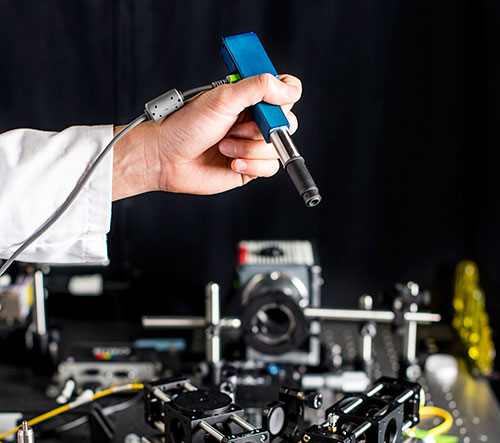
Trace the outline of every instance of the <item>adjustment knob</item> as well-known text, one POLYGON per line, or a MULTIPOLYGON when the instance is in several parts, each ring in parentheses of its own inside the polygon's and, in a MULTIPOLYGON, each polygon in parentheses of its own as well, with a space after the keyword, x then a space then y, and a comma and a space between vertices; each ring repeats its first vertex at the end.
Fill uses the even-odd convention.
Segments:
POLYGON ((319 409, 322 406, 323 402, 323 395, 320 393, 315 392, 307 395, 306 400, 306 405, 311 408, 315 409, 319 409))

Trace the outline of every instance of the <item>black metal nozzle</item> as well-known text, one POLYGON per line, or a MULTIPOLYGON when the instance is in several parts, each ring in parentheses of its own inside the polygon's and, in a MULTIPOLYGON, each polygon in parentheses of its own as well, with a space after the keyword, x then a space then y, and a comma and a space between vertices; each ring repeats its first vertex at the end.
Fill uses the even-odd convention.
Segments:
POLYGON ((293 182, 297 190, 308 207, 313 207, 320 203, 321 197, 319 190, 305 164, 305 161, 303 157, 293 157, 285 165, 286 170, 293 182))
POLYGON ((288 173, 299 193, 308 207, 315 207, 321 200, 318 188, 315 183, 305 164, 304 158, 300 154, 291 138, 287 127, 279 127, 270 132, 269 137, 275 147, 284 167, 288 173))

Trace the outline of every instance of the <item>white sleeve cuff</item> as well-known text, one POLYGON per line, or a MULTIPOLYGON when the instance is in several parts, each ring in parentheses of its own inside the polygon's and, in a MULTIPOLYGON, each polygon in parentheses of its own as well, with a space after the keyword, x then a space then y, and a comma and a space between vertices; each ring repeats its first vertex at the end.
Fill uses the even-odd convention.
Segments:
MULTIPOLYGON (((65 200, 88 167, 97 157, 113 137, 113 126, 71 127, 58 133, 25 129, 12 130, 0 136, 0 258, 7 258, 35 231, 42 225, 65 200)), ((19 256, 18 261, 42 263, 98 263, 107 262, 106 235, 110 228, 112 191, 112 173, 113 157, 111 151, 94 173, 79 195, 63 216, 31 246, 19 256)))

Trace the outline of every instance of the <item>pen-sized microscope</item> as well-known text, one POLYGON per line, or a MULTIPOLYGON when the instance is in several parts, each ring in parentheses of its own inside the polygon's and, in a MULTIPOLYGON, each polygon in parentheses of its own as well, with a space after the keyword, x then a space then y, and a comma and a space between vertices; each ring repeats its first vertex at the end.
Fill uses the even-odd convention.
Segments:
MULTIPOLYGON (((252 114, 262 134, 267 142, 272 142, 276 149, 283 165, 305 203, 309 207, 316 206, 321 200, 318 188, 305 164, 304 158, 300 154, 289 134, 289 123, 280 107, 264 102, 260 102, 252 107, 252 114)), ((224 37, 221 50, 222 57, 231 74, 236 74, 243 78, 269 73, 277 77, 278 74, 257 35, 252 32, 224 37)))

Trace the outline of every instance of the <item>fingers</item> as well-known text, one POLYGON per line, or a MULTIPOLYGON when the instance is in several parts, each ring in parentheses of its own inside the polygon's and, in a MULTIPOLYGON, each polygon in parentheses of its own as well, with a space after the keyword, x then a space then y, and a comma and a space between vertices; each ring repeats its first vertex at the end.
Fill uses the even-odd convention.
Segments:
MULTIPOLYGON (((282 82, 296 86, 300 91, 302 94, 302 84, 300 80, 300 79, 289 74, 282 74, 277 77, 282 81, 282 82)), ((287 115, 293 107, 293 105, 296 103, 294 102, 281 106, 284 113, 287 115)))
MULTIPOLYGON (((248 121, 242 122, 235 123, 227 135, 230 137, 245 139, 256 140, 262 140, 264 139, 255 121, 248 121)), ((296 116, 292 112, 288 112, 286 116, 290 124, 290 133, 292 134, 296 132, 298 128, 298 121, 296 116)))
POLYGON ((214 99, 213 106, 216 111, 225 114, 235 115, 240 113, 245 109, 262 101, 272 104, 279 105, 289 105, 294 103, 300 99, 302 89, 300 80, 290 75, 283 75, 281 81, 270 74, 264 74, 247 78, 239 81, 231 85, 223 85, 203 95, 214 99))
POLYGON ((244 139, 225 139, 219 143, 219 151, 227 157, 238 159, 253 159, 268 160, 277 159, 278 157, 277 153, 273 145, 260 141, 244 139))
MULTIPOLYGON (((243 185, 255 177, 269 177, 275 174, 279 169, 278 155, 273 145, 265 142, 262 135, 255 122, 246 122, 236 123, 225 138, 219 143, 219 150, 224 156, 235 159, 231 161, 231 169, 235 172, 241 174, 243 185)), ((296 132, 298 126, 297 117, 290 111, 287 117, 290 123, 290 133, 296 132)))
POLYGON ((242 176, 257 177, 269 177, 275 174, 279 169, 279 160, 250 160, 236 159, 231 162, 231 169, 237 173, 242 174, 242 176))
POLYGON ((300 80, 296 77, 289 74, 280 74, 278 77, 279 80, 287 84, 290 84, 296 86, 301 92, 302 90, 302 84, 300 80))

